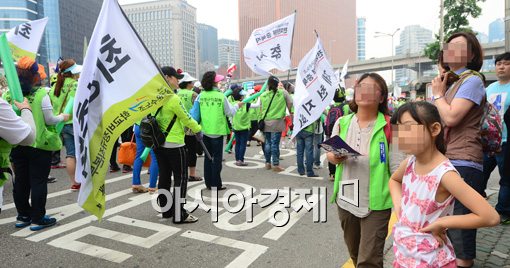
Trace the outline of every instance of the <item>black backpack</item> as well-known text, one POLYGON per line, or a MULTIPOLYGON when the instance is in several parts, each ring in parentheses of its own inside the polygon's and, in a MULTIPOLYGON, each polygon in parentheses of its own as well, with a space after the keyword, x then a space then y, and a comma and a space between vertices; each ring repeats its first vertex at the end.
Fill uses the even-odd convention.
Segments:
POLYGON ((339 118, 343 116, 343 106, 346 104, 342 104, 339 106, 334 106, 330 108, 326 117, 325 124, 325 133, 327 136, 331 136, 334 125, 338 119, 339 118))
POLYGON ((158 123, 156 119, 158 113, 159 113, 161 109, 160 107, 154 116, 150 115, 150 114, 143 118, 140 124, 140 135, 142 143, 146 147, 155 149, 161 147, 165 143, 166 137, 173 126, 176 120, 177 116, 175 115, 164 132, 160 128, 158 123))

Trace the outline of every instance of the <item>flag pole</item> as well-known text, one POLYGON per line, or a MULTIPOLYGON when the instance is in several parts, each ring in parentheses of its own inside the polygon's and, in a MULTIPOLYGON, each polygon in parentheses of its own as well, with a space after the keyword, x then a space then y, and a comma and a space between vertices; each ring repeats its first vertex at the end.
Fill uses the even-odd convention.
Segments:
MULTIPOLYGON (((291 63, 291 67, 292 65, 292 59, 293 43, 294 33, 295 27, 297 16, 297 10, 294 10, 295 15, 293 28, 291 42, 290 57, 291 63)), ((292 68, 291 68, 288 70, 287 83, 290 83, 290 73, 292 68)))

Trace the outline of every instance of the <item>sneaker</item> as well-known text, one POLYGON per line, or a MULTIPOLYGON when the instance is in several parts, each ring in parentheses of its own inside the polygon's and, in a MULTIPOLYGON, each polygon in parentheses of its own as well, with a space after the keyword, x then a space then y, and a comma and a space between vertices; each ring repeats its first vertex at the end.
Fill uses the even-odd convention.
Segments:
POLYGON ((120 167, 116 166, 110 166, 110 170, 109 168, 110 173, 112 173, 120 171, 120 167))
POLYGON ((48 176, 47 181, 47 183, 54 183, 58 180, 56 178, 52 176, 48 176))
POLYGON ((285 169, 279 166, 273 166, 272 170, 275 172, 281 172, 285 170, 285 169))
POLYGON ((330 181, 335 181, 335 176, 334 175, 330 175, 329 178, 330 181))
POLYGON ((46 215, 42 219, 35 223, 34 222, 35 226, 31 226, 30 229, 32 231, 36 231, 41 230, 48 227, 55 225, 57 221, 55 218, 50 217, 46 215))
POLYGON ((500 215, 500 224, 503 225, 510 225, 510 216, 502 215, 500 215))
POLYGON ((26 216, 17 216, 16 219, 15 227, 18 228, 23 228, 28 226, 31 225, 32 221, 30 217, 26 216))
POLYGON ((313 168, 314 169, 319 170, 317 169, 322 169, 322 166, 318 165, 314 165, 313 168))
POLYGON ((81 184, 72 184, 71 188, 70 188, 72 192, 76 192, 77 191, 81 188, 81 184))
POLYGON ((265 165, 265 169, 267 170, 271 170, 271 164, 270 163, 266 163, 265 165))
POLYGON ((133 171, 133 170, 131 166, 124 165, 122 169, 122 173, 128 173, 133 171))
POLYGON ((240 164, 240 166, 248 166, 248 163, 246 163, 243 161, 241 161, 240 164))
POLYGON ((242 161, 241 163, 241 161, 236 161, 235 164, 237 166, 241 166, 242 161))
POLYGON ((198 221, 198 218, 190 214, 189 214, 186 219, 183 220, 179 222, 174 222, 175 224, 179 224, 194 223, 198 221))

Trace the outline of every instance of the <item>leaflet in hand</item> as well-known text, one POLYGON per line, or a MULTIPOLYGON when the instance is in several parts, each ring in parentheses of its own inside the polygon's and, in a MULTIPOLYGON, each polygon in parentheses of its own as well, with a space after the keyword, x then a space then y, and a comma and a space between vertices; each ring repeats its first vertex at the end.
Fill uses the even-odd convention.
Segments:
POLYGON ((320 144, 320 146, 324 148, 326 151, 334 153, 335 155, 352 157, 353 156, 361 156, 361 154, 353 149, 343 140, 338 136, 334 136, 320 144))

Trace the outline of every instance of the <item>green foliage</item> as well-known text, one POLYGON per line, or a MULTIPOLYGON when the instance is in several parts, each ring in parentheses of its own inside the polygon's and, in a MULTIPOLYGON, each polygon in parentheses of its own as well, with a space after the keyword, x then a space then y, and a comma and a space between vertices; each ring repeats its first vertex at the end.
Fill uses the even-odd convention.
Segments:
MULTIPOLYGON (((468 17, 476 18, 480 16, 483 10, 478 6, 479 2, 485 2, 485 0, 444 0, 445 13, 444 18, 444 40, 454 33, 462 31, 473 31, 469 26, 468 17)), ((435 35, 436 39, 433 43, 428 44, 424 50, 424 54, 433 61, 437 61, 438 56, 441 46, 439 43, 439 35, 435 35)))

